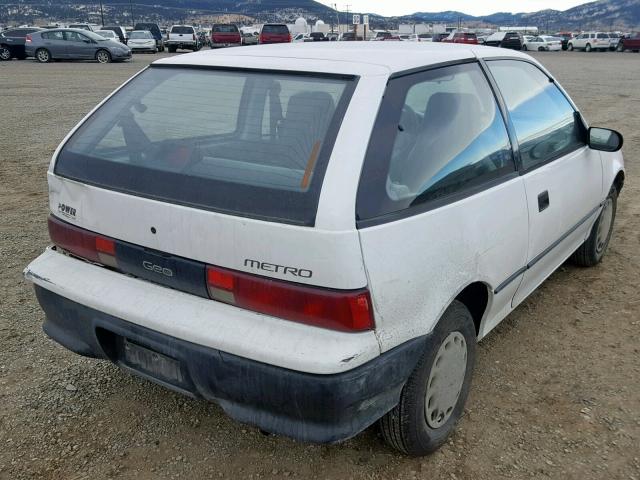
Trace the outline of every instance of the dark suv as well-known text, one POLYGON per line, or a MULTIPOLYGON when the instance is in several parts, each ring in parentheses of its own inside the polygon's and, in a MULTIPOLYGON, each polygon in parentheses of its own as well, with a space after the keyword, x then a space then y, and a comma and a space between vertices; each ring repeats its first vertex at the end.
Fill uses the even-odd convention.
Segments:
POLYGON ((0 60, 5 61, 14 58, 21 59, 25 59, 27 56, 25 52, 25 39, 28 34, 43 30, 43 29, 35 27, 31 27, 27 28, 17 28, 4 31, 0 34, 0 60))
POLYGON ((286 43, 290 43, 292 39, 291 35, 288 28, 286 24, 265 24, 262 28, 259 39, 259 44, 286 43))
POLYGON ((163 52, 165 49, 163 36, 160 29, 159 25, 155 23, 137 23, 134 28, 134 31, 142 30, 146 30, 150 32, 156 41, 156 46, 159 52, 163 52))
POLYGON ((489 36, 483 45, 518 50, 522 50, 522 40, 520 34, 517 32, 498 32, 489 36))

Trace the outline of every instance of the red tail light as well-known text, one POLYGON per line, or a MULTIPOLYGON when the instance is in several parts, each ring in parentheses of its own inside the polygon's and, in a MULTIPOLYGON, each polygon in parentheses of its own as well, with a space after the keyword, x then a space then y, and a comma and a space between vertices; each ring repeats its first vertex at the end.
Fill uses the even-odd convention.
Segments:
POLYGON ((117 267, 115 244, 114 240, 74 226, 60 220, 51 214, 48 219, 48 227, 50 238, 55 245, 77 256, 92 261, 113 267, 117 267))
POLYGON ((292 36, 289 32, 288 37, 288 42, 291 43, 292 41, 292 36))
POLYGON ((25 38, 25 42, 27 43, 31 43, 32 41, 32 36, 31 34, 27 34, 25 38))
POLYGON ((346 291, 333 290, 290 283, 285 281, 275 280, 212 266, 207 266, 207 283, 209 294, 212 299, 237 306, 246 309, 289 320, 319 327, 350 332, 356 332, 374 329, 374 321, 370 293, 365 289, 346 291))

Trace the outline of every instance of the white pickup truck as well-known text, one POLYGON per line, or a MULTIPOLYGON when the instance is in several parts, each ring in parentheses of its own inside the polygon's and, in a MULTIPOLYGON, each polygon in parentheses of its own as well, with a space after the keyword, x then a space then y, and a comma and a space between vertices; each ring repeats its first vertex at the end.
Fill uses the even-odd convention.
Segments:
POLYGON ((196 51, 198 51, 201 47, 197 34, 194 27, 186 25, 173 25, 169 31, 168 40, 165 42, 169 52, 175 53, 177 49, 186 49, 196 51))

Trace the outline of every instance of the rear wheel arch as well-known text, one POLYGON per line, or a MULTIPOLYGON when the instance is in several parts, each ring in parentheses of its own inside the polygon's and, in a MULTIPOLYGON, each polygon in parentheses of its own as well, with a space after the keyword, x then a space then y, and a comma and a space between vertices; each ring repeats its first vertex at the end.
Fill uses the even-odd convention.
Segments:
POLYGON ((463 288, 454 299, 464 304, 471 314, 473 318, 474 325, 476 330, 476 335, 479 334, 481 324, 488 306, 489 302, 490 289, 487 284, 480 281, 476 281, 463 288))

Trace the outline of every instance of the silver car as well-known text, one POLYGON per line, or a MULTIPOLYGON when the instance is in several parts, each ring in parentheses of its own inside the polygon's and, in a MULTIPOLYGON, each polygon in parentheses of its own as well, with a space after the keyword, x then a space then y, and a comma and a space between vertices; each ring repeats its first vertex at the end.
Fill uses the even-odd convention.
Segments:
POLYGON ((132 54, 130 48, 115 40, 107 39, 93 32, 77 29, 56 29, 36 32, 27 36, 25 43, 25 51, 28 56, 33 56, 38 62, 45 63, 57 59, 68 59, 89 60, 94 59, 100 63, 106 63, 130 59, 132 54))

